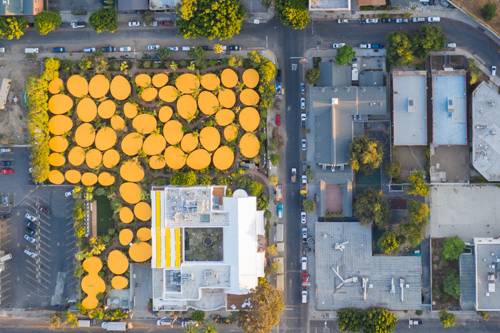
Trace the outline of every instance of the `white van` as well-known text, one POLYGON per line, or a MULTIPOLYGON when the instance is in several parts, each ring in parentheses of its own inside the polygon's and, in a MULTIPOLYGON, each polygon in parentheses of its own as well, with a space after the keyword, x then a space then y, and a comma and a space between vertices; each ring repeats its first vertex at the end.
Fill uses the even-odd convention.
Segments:
POLYGON ((308 257, 304 256, 302 257, 301 258, 301 270, 306 271, 307 269, 307 258, 308 257))
POLYGON ((308 292, 307 290, 302 290, 301 296, 301 300, 302 304, 307 304, 308 292))
POLYGON ((27 54, 38 54, 39 52, 39 48, 25 48, 24 53, 27 54))

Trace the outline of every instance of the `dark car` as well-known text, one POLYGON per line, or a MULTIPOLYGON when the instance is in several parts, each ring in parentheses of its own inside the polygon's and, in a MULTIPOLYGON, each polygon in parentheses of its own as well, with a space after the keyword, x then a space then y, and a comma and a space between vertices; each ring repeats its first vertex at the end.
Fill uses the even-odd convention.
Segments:
POLYGON ((36 204, 36 208, 41 212, 48 215, 49 213, 50 215, 50 209, 46 206, 40 204, 36 204))
POLYGON ((237 45, 228 45, 227 49, 230 51, 237 51, 241 50, 241 46, 237 45))
POLYGON ((34 236, 36 235, 36 231, 33 229, 29 228, 25 228, 25 233, 30 236, 34 236))
POLYGON ((281 71, 282 70, 278 69, 276 75, 276 81, 281 82, 281 71))
POLYGON ((102 46, 101 51, 106 53, 111 52, 115 52, 116 50, 116 48, 112 46, 106 46, 104 47, 103 48, 102 46))
POLYGON ((13 161, 9 160, 3 160, 1 161, 0 162, 0 166, 9 167, 13 165, 13 161))
POLYGON ((209 51, 213 50, 213 48, 209 46, 205 45, 202 45, 201 48, 205 51, 209 51))
POLYGON ((169 20, 165 20, 163 21, 159 21, 159 25, 162 26, 173 26, 174 24, 174 22, 169 20))
POLYGON ((52 50, 53 53, 64 53, 66 51, 64 47, 53 47, 52 50))
POLYGON ((0 174, 6 175, 9 174, 14 174, 15 170, 14 172, 14 169, 10 168, 4 168, 0 169, 0 174))
POLYGON ((379 43, 372 43, 371 46, 372 49, 380 49, 384 48, 384 45, 379 43))
POLYGON ((26 227, 31 229, 36 230, 37 227, 35 223, 27 219, 25 219, 25 221, 26 227))

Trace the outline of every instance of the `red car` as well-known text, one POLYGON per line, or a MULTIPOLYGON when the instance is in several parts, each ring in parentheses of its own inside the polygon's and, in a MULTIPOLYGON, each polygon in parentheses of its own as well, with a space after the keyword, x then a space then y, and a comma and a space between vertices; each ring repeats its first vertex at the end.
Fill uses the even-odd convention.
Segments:
POLYGON ((276 126, 280 126, 281 124, 281 118, 280 114, 277 114, 275 118, 275 122, 276 126))
POLYGON ((7 174, 12 174, 14 173, 14 169, 10 168, 3 168, 1 169, 0 170, 0 174, 6 175, 7 174))

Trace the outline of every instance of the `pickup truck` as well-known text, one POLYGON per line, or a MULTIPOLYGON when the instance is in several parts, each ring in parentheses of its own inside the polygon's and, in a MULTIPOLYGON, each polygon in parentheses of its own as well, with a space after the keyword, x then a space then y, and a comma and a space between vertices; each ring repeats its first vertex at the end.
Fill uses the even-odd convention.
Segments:
POLYGON ((291 182, 294 183, 296 182, 297 174, 297 170, 296 168, 292 168, 291 171, 291 182))

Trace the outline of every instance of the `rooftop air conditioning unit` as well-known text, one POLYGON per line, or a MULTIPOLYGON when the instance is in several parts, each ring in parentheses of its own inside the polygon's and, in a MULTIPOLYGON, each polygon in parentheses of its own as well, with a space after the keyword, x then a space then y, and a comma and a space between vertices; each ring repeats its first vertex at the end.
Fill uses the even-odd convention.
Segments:
POLYGON ((415 107, 414 100, 410 98, 409 97, 407 104, 407 111, 410 112, 415 112, 415 107))
POLYGON ((447 110, 449 113, 453 113, 455 110, 453 100, 452 98, 448 98, 447 101, 447 110))

